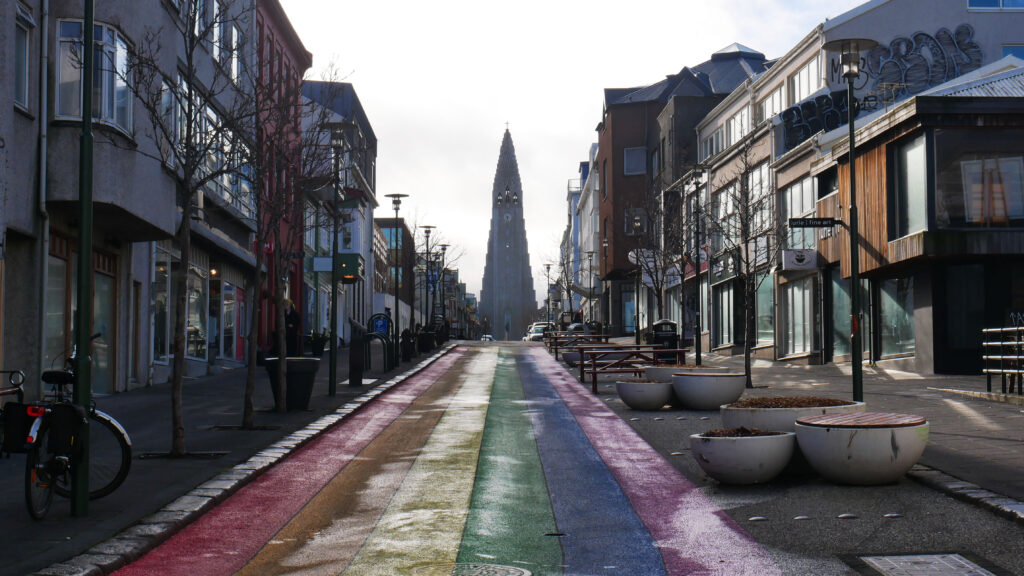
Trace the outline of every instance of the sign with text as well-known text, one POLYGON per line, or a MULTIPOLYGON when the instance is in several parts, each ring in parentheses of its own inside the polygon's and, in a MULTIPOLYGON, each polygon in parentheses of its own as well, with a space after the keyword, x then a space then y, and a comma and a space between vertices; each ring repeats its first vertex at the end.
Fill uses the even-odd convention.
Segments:
POLYGON ((788 225, 792 228, 823 228, 832 227, 840 223, 840 221, 833 218, 790 218, 788 221, 788 225))

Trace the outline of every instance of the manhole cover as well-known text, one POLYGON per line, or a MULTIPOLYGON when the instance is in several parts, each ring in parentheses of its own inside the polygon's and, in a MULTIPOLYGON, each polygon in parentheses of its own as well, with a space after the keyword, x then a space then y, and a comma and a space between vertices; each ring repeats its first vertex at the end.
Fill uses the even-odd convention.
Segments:
POLYGON ((412 574, 419 576, 532 576, 531 572, 521 568, 489 564, 469 563, 458 563, 456 564, 444 564, 423 566, 413 570, 412 574))
POLYGON ((934 555, 867 556, 859 557, 867 564, 885 576, 947 576, 997 576, 992 572, 988 571, 958 554, 938 554, 934 555))

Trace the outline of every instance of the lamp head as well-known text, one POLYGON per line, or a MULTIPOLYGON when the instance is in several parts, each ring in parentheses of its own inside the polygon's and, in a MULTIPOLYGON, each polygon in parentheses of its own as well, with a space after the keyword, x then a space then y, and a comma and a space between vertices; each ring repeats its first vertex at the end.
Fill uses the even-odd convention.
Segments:
POLYGON ((860 53, 873 48, 879 44, 875 40, 862 38, 849 38, 847 39, 836 39, 825 43, 824 48, 826 51, 839 53, 842 71, 842 76, 850 83, 860 75, 860 53))

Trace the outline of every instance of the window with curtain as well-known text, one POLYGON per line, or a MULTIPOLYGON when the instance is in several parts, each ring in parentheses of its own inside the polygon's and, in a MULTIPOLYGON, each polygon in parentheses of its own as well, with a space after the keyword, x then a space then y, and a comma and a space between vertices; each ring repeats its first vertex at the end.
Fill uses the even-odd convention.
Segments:
POLYGON ((35 22, 29 9, 18 3, 16 7, 17 13, 15 24, 14 70, 14 100, 16 104, 27 109, 29 105, 31 38, 31 32, 35 26, 35 22))
POLYGON ((788 223, 788 218, 798 218, 813 217, 816 209, 816 195, 815 191, 816 181, 813 177, 807 177, 783 189, 781 196, 783 204, 782 213, 787 222, 786 227, 789 231, 785 236, 787 240, 787 248, 794 249, 815 249, 817 245, 817 228, 789 228, 788 223))

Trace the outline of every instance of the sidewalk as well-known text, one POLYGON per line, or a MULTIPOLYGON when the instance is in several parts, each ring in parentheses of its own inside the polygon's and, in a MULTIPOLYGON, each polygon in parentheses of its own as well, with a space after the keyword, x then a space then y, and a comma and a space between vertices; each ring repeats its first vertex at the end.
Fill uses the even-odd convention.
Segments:
POLYGON ((279 414, 273 411, 273 400, 265 368, 257 367, 255 400, 257 430, 239 431, 246 374, 244 368, 186 381, 183 394, 187 449, 191 456, 173 460, 165 456, 171 444, 170 386, 164 384, 98 398, 97 406, 117 419, 131 435, 133 454, 132 467, 126 482, 110 496, 90 502, 87 517, 71 518, 69 501, 56 496, 50 512, 44 521, 32 521, 24 505, 24 455, 0 459, 0 558, 0 576, 21 576, 69 559, 111 538, 143 518, 154 514, 214 477, 250 459, 255 454, 374 389, 394 376, 422 363, 429 357, 423 354, 387 373, 381 372, 380 358, 374 358, 374 371, 364 372, 363 387, 348 387, 348 348, 339 350, 337 395, 328 397, 329 354, 323 356, 308 411, 279 414))

